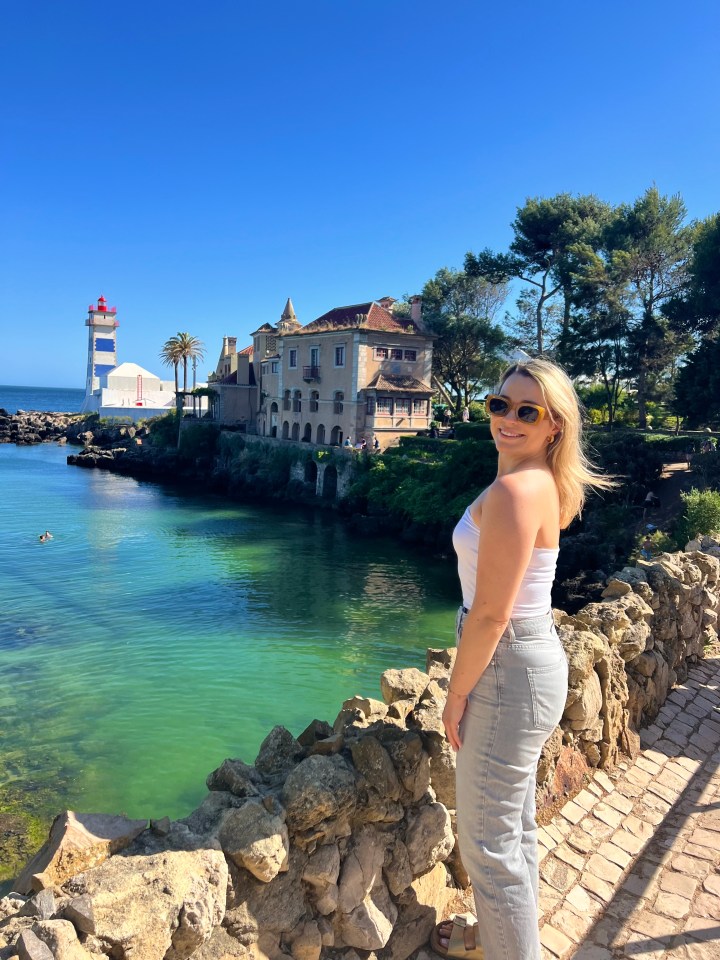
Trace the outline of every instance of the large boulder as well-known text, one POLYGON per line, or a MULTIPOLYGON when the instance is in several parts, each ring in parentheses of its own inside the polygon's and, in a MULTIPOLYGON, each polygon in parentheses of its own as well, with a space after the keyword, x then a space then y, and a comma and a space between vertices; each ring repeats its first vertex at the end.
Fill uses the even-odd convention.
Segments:
POLYGON ((282 788, 281 798, 287 814, 287 823, 292 834, 307 831, 332 818, 349 817, 354 811, 356 803, 356 783, 354 774, 342 758, 335 756, 310 756, 291 771, 282 788))
POLYGON ((61 884, 74 875, 99 865, 109 857, 128 846, 147 826, 147 820, 131 820, 125 817, 99 814, 81 814, 66 810, 53 821, 48 840, 23 870, 13 884, 17 892, 28 893, 61 884))
POLYGON ((69 897, 86 897, 91 904, 95 937, 115 960, 186 960, 209 937, 214 927, 221 923, 224 917, 228 874, 225 858, 219 850, 202 849, 198 850, 170 850, 150 856, 115 856, 93 869, 72 878, 61 888, 69 897))
POLYGON ((246 869, 259 880, 268 884, 286 866, 289 853, 289 837, 282 810, 270 811, 259 801, 249 800, 242 807, 228 811, 218 833, 218 837, 224 853, 238 866, 246 869))

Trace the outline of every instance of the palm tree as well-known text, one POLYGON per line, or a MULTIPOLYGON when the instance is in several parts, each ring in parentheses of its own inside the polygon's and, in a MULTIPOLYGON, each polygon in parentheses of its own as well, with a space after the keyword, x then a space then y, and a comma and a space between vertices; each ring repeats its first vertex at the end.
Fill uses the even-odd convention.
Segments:
POLYGON ((167 340, 162 349, 159 356, 163 363, 174 366, 175 393, 177 394, 179 389, 178 378, 178 368, 181 358, 179 335, 167 340))
POLYGON ((171 339, 176 341, 179 358, 183 363, 183 390, 187 393, 187 374, 188 360, 204 359, 205 353, 205 348, 203 342, 186 332, 178 332, 177 336, 171 339))

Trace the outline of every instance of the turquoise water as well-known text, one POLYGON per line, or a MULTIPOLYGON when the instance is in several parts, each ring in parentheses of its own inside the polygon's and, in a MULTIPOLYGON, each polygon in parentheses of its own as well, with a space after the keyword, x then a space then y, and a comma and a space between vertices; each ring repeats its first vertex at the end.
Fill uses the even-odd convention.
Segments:
POLYGON ((379 697, 379 675, 386 667, 423 666, 426 647, 450 644, 458 593, 453 560, 432 558, 388 540, 358 539, 332 515, 293 508, 242 506, 218 497, 198 496, 103 472, 67 466, 64 447, 0 445, 2 537, 0 543, 0 768, 5 790, 26 798, 26 807, 47 816, 65 807, 143 817, 184 816, 204 797, 204 777, 227 756, 253 761, 262 738, 279 722, 298 735, 313 718, 334 720, 343 699, 355 693, 379 697), (42 545, 37 538, 47 527, 55 539, 42 545))
POLYGON ((18 409, 51 412, 79 412, 85 393, 83 389, 13 386, 0 384, 0 408, 4 409, 11 413, 16 413, 18 409))

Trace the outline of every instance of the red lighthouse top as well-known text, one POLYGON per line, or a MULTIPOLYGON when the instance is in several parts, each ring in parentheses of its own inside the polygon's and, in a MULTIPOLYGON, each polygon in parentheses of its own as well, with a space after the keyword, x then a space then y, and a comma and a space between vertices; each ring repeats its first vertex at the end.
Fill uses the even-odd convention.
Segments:
POLYGON ((98 300, 98 304, 97 308, 98 312, 103 312, 107 311, 107 304, 105 296, 100 296, 98 300))

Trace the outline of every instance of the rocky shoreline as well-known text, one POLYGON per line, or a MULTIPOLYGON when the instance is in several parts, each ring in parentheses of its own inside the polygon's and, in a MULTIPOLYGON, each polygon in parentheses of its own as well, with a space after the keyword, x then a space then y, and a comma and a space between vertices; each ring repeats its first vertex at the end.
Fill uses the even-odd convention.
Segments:
MULTIPOLYGON (((269 732, 253 764, 229 758, 207 778, 208 795, 199 808, 181 821, 129 821, 122 817, 66 812, 56 819, 47 844, 17 877, 14 892, 0 901, 0 960, 88 960, 102 956, 120 960, 231 960, 280 960, 408 960, 426 943, 430 930, 451 902, 461 909, 469 894, 468 879, 456 845, 454 759, 440 720, 455 650, 428 650, 426 669, 387 670, 380 679, 381 700, 357 695, 344 702, 333 724, 314 719, 298 737, 280 726, 269 732)), ((593 779, 639 751, 638 729, 654 721, 674 684, 687 678, 688 667, 715 643, 720 573, 720 543, 707 538, 690 544, 688 551, 627 567, 608 578, 603 599, 572 616, 556 610, 556 625, 570 665, 569 695, 562 721, 547 741, 538 766, 537 799, 542 821, 551 823, 554 811, 593 779)), ((542 875, 552 886, 559 878, 542 875)))

